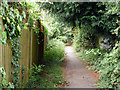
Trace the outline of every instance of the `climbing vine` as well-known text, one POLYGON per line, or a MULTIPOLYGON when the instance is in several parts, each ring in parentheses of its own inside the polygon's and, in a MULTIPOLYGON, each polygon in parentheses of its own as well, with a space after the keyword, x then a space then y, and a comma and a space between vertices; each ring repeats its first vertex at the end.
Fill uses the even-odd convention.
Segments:
POLYGON ((27 13, 25 5, 27 3, 10 2, 12 3, 5 2, 1 3, 1 13, 0 17, 2 17, 5 30, 4 28, 3 32, 1 32, 2 37, 0 39, 3 44, 11 43, 9 44, 11 44, 12 56, 12 67, 13 69, 11 73, 12 77, 12 81, 15 86, 15 87, 19 87, 20 83, 21 83, 20 80, 20 67, 21 67, 19 63, 20 59, 20 52, 21 54, 20 47, 20 43, 19 39, 21 35, 22 30, 24 25, 23 22, 24 19, 26 19, 26 15, 27 13))
POLYGON ((13 69, 11 73, 12 77, 12 81, 15 86, 15 87, 19 87, 20 83, 21 85, 20 78, 20 67, 22 67, 19 63, 19 62, 21 58, 20 44, 21 45, 19 38, 20 39, 23 28, 25 30, 29 29, 28 28, 34 31, 39 38, 40 29, 40 25, 38 24, 42 24, 42 25, 44 28, 45 29, 43 33, 46 34, 47 34, 47 30, 44 25, 44 24, 41 23, 40 18, 41 18, 40 16, 41 12, 40 14, 39 4, 38 6, 35 2, 27 3, 29 2, 2 2, 3 3, 0 3, 1 8, 0 15, 1 19, 2 17, 4 28, 4 30, 2 30, 2 24, 0 27, 1 28, 0 31, 0 36, 1 34, 0 40, 2 43, 3 44, 7 45, 8 42, 11 46, 12 54, 12 67, 13 69))
POLYGON ((5 44, 9 42, 11 44, 12 56, 12 67, 13 69, 11 74, 12 76, 12 81, 16 88, 17 87, 20 85, 20 66, 19 62, 20 58, 20 43, 19 39, 21 35, 22 29, 24 25, 23 23, 23 19, 27 18, 26 17, 25 10, 23 9, 24 7, 22 3, 17 3, 13 2, 9 3, 8 2, 5 2, 1 3, 1 13, 0 18, 1 16, 3 20, 4 28, 5 28, 1 34, 2 34, 2 37, 0 39, 3 44, 5 44), (20 7, 19 9, 17 8, 20 7))

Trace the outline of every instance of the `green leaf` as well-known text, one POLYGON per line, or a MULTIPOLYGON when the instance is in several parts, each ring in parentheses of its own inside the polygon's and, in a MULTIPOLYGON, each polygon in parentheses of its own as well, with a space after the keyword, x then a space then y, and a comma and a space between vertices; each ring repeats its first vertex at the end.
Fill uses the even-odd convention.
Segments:
POLYGON ((13 22, 16 22, 12 16, 11 18, 13 22))
POLYGON ((1 15, 0 16, 1 17, 4 19, 5 19, 5 17, 1 15))
POLYGON ((2 32, 2 36, 3 36, 6 41, 7 39, 7 33, 6 32, 2 32))
POLYGON ((8 28, 6 24, 5 25, 6 30, 8 28))
POLYGON ((7 16, 6 20, 7 18, 8 23, 10 23, 10 20, 7 16))
POLYGON ((3 87, 5 87, 7 84, 6 80, 3 79, 2 82, 3 87))
POLYGON ((18 24, 17 29, 20 33, 21 29, 19 25, 18 24))
POLYGON ((24 11, 23 10, 23 14, 22 12, 24 18, 26 18, 26 15, 24 11))
POLYGON ((22 27, 26 30, 29 28, 26 26, 22 27))

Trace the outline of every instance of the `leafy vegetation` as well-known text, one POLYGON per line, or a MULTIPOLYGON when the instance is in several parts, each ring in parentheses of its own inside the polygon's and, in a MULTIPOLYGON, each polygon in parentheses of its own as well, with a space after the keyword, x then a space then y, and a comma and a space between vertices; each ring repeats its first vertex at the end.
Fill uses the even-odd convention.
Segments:
POLYGON ((57 63, 58 63, 64 60, 64 53, 65 55, 64 50, 64 46, 65 46, 63 42, 59 40, 55 39, 51 39, 53 40, 50 40, 48 45, 47 46, 46 50, 44 54, 44 61, 46 61, 48 63, 52 62, 57 63))
POLYGON ((101 75, 99 79, 99 85, 104 88, 106 87, 110 88, 114 87, 115 88, 119 88, 120 86, 119 81, 120 83, 120 76, 119 78, 120 69, 119 68, 120 64, 119 60, 120 54, 120 49, 118 48, 114 50, 114 48, 110 53, 106 53, 102 61, 100 62, 101 66, 100 71, 101 69, 101 75))
POLYGON ((105 50, 95 49, 91 49, 82 51, 78 53, 78 57, 79 56, 83 58, 83 60, 87 61, 88 65, 90 65, 90 68, 88 68, 96 71, 94 72, 98 72, 102 74, 101 75, 98 81, 98 85, 100 85, 100 87, 107 88, 105 87, 110 88, 117 87, 118 89, 119 85, 119 77, 120 79, 119 74, 119 53, 120 49, 118 48, 116 49, 114 49, 110 52, 106 52, 105 50))
POLYGON ((23 24, 22 20, 26 18, 25 16, 25 12, 24 10, 22 11, 19 10, 18 7, 20 8, 20 7, 22 8, 21 9, 25 7, 21 7, 21 6, 23 5, 19 3, 15 3, 13 2, 8 4, 8 2, 4 2, 2 3, 1 4, 1 11, 0 15, 3 19, 3 23, 5 27, 5 30, 2 32, 1 32, 3 36, 3 37, 0 38, 2 43, 5 44, 7 44, 7 41, 11 43, 12 55, 13 56, 11 62, 12 60, 12 65, 14 69, 13 69, 12 73, 13 83, 15 86, 16 87, 18 87, 20 83, 19 76, 20 70, 19 66, 20 67, 19 63, 20 57, 20 45, 19 38, 21 34, 21 30, 23 26, 23 24))
POLYGON ((43 22, 46 27, 48 31, 48 35, 49 39, 54 39, 52 38, 60 39, 64 42, 67 43, 71 41, 72 37, 72 28, 71 27, 67 27, 63 22, 60 22, 50 14, 49 15, 48 11, 41 10, 41 16, 42 18, 41 19, 45 22, 43 22))
MULTIPOLYGON (((95 71, 95 72, 101 71, 101 67, 102 67, 101 63, 103 60, 105 54, 106 54, 104 50, 102 50, 95 48, 97 49, 92 49, 84 50, 78 53, 78 56, 82 58, 83 60, 87 62, 87 63, 90 67, 87 69, 91 69, 95 71)), ((101 72, 99 72, 99 73, 100 73, 101 72)))
POLYGON ((61 66, 58 64, 52 63, 48 63, 50 64, 46 64, 42 69, 40 65, 38 66, 34 66, 30 71, 31 75, 30 73, 30 78, 28 82, 25 87, 28 88, 61 88, 63 83, 66 83, 63 78, 62 74, 63 72, 61 66))
MULTIPOLYGON (((2 30, 2 25, 0 25, 1 29, 0 30, 0 36, 1 34, 0 40, 4 45, 5 43, 5 45, 9 43, 10 46, 11 44, 12 56, 12 60, 11 58, 12 66, 13 69, 11 75, 13 84, 15 87, 15 88, 19 87, 21 83, 20 78, 20 70, 21 64, 20 66, 19 62, 21 58, 21 56, 20 45, 21 45, 19 40, 21 36, 22 31, 23 29, 27 29, 29 27, 30 29, 35 31, 37 35, 40 31, 39 30, 40 27, 37 26, 40 19, 39 15, 40 11, 37 6, 39 6, 35 3, 19 2, 9 2, 5 1, 5 2, 0 3, 1 9, 0 13, 0 17, 2 17, 3 24, 5 28, 6 29, 2 30)), ((39 38, 39 35, 38 36, 39 38)))
POLYGON ((64 59, 64 43, 61 41, 56 39, 52 39, 51 41, 50 39, 48 46, 47 44, 47 49, 44 54, 44 58, 43 61, 44 65, 40 65, 38 66, 34 65, 32 69, 30 70, 30 74, 29 78, 30 77, 28 82, 26 86, 28 88, 56 88, 60 87, 58 88, 62 87, 62 84, 66 83, 63 78, 62 73, 63 75, 63 71, 60 65, 60 61, 61 63, 64 59))
POLYGON ((13 83, 12 85, 10 81, 9 84, 6 80, 6 75, 4 67, 2 67, 0 68, 2 79, 2 81, 0 83, 0 88, 3 88, 1 87, 6 88, 14 88, 14 87, 13 83))
MULTIPOLYGON (((45 65, 45 68, 43 69, 43 65, 39 65, 39 66, 34 65, 32 69, 31 70, 29 82, 27 83, 26 87, 56 87, 55 83, 56 84, 59 84, 59 81, 64 82, 62 79, 62 71, 60 67, 60 61, 61 63, 64 59, 64 43, 62 42, 70 42, 73 38, 74 36, 74 45, 77 51, 80 51, 78 55, 88 62, 88 65, 90 65, 90 69, 96 70, 94 71, 102 73, 98 81, 98 83, 99 87, 106 88, 116 88, 120 87, 120 75, 119 77, 120 72, 119 67, 120 61, 119 63, 120 58, 119 53, 120 55, 120 1, 115 1, 117 2, 90 2, 53 2, 35 3, 21 2, 12 2, 10 3, 6 2, 0 3, 1 7, 0 17, 2 17, 5 30, 2 32, 0 23, 0 34, 1 35, 0 40, 3 44, 11 43, 12 55, 12 65, 14 69, 12 73, 13 85, 14 83, 15 87, 19 87, 20 83, 19 77, 20 67, 19 63, 20 57, 20 44, 19 39, 21 35, 22 31, 22 29, 26 29, 29 27, 30 29, 35 31, 39 38, 39 34, 40 30, 39 29, 39 25, 42 24, 44 28, 44 34, 48 34, 49 38, 50 39, 45 52, 44 51, 44 56, 43 61, 45 65), (101 37, 104 37, 101 42, 100 37, 101 39, 101 37), (83 52, 81 48, 85 49, 83 50, 83 52), (41 76, 44 75, 46 76, 41 76)), ((9 86, 5 79, 5 74, 3 68, 2 70, 3 81, 1 85, 1 86, 5 87, 9 86)))
POLYGON ((81 24, 81 28, 77 27, 76 29, 75 27, 74 34, 74 40, 75 48, 78 52, 80 49, 80 47, 88 48, 92 48, 95 47, 95 30, 90 26, 89 25, 85 26, 84 25, 82 26, 81 24))
POLYGON ((84 60, 88 61, 88 64, 92 66, 90 67, 96 71, 97 72, 98 70, 101 74, 100 78, 98 83, 99 87, 110 88, 116 88, 120 87, 119 84, 119 58, 119 42, 120 34, 119 36, 120 26, 120 19, 119 21, 120 13, 120 3, 119 1, 117 2, 107 2, 103 3, 101 2, 97 3, 97 2, 92 3, 88 2, 87 3, 83 2, 68 2, 64 3, 63 1, 62 3, 56 2, 58 3, 53 2, 52 4, 50 3, 43 3, 42 6, 45 10, 48 9, 50 14, 52 12, 56 18, 58 18, 59 21, 64 22, 68 26, 72 26, 73 30, 74 38, 74 44, 76 48, 77 51, 83 50, 79 48, 83 48, 84 50, 79 53, 79 56, 83 58, 84 60), (103 36, 104 37, 101 42, 100 38, 103 36))

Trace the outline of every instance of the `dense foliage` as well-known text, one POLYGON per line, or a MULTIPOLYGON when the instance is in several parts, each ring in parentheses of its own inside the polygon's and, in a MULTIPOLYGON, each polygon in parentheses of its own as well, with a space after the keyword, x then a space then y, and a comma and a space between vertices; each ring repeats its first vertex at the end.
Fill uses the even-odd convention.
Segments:
POLYGON ((81 51, 82 52, 78 53, 78 57, 79 56, 83 58, 83 60, 87 61, 88 65, 90 65, 90 68, 88 68, 96 71, 94 72, 98 72, 102 74, 101 75, 98 82, 98 85, 100 85, 100 87, 107 88, 105 87, 109 88, 116 87, 118 88, 119 86, 119 70, 120 72, 119 68, 119 64, 120 50, 119 48, 115 49, 114 49, 110 52, 106 52, 105 50, 101 50, 96 48, 97 49, 92 49, 81 51))
POLYGON ((19 76, 20 70, 19 66, 20 67, 19 63, 20 57, 20 44, 19 40, 21 33, 21 29, 23 28, 23 24, 22 20, 25 19, 25 10, 22 11, 20 10, 24 8, 21 3, 16 3, 12 2, 14 3, 3 2, 2 4, 1 2, 1 11, 0 15, 3 19, 3 23, 5 27, 5 29, 2 33, 2 30, 1 32, 3 35, 4 36, 0 38, 1 42, 5 44, 7 43, 7 40, 11 45, 12 53, 12 57, 13 55, 11 62, 12 60, 12 65, 14 69, 13 68, 12 74, 12 78, 13 84, 17 87, 18 87, 20 83, 19 76), (16 8, 20 7, 19 8, 19 9, 16 8))
POLYGON ((70 24, 71 25, 75 25, 73 26, 78 25, 80 25, 82 21, 83 23, 84 21, 84 23, 90 20, 90 22, 93 17, 94 20, 95 16, 96 15, 102 15, 100 14, 102 13, 98 14, 97 11, 100 7, 97 6, 97 3, 91 3, 87 2, 89 3, 79 2, 56 2, 50 3, 46 2, 48 3, 40 3, 42 8, 47 9, 54 14, 59 18, 59 20, 70 24), (92 17, 90 17, 91 15, 92 17))
POLYGON ((1 8, 0 13, 0 17, 2 17, 3 23, 3 25, 5 29, 3 31, 2 28, 3 30, 1 23, 0 26, 0 36, 1 34, 0 40, 4 45, 9 44, 11 46, 12 54, 12 60, 11 58, 12 66, 13 69, 11 75, 12 79, 12 83, 13 83, 15 87, 19 87, 21 83, 20 78, 20 67, 23 67, 19 64, 20 58, 21 60, 21 55, 20 46, 21 44, 19 40, 21 36, 22 30, 24 30, 25 28, 25 30, 29 28, 30 29, 35 31, 37 35, 40 31, 39 30, 40 27, 38 27, 38 22, 40 22, 40 10, 38 9, 38 5, 36 3, 20 2, 9 2, 5 1, 5 2, 0 3, 1 8))
MULTIPOLYGON (((59 77, 52 79, 51 78, 56 76, 57 74, 53 70, 56 70, 59 74, 59 76, 62 72, 58 72, 59 70, 53 67, 60 68, 58 64, 60 62, 64 60, 64 45, 62 41, 67 42, 69 42, 74 35, 74 44, 76 48, 77 51, 80 51, 80 47, 86 49, 82 51, 78 55, 87 61, 90 66, 90 70, 91 69, 95 70, 95 72, 99 72, 102 74, 101 75, 98 82, 99 87, 109 88, 113 87, 116 88, 120 87, 120 75, 119 77, 120 71, 119 67, 120 61, 119 63, 120 58, 119 53, 120 55, 120 0, 116 2, 105 2, 107 3, 97 2, 49 2, 39 3, 38 2, 39 6, 38 5, 34 3, 22 2, 10 2, 12 3, 5 2, 1 3, 1 8, 0 17, 2 17, 5 30, 1 31, 1 25, 0 28, 0 35, 1 33, 0 41, 4 44, 10 43, 11 44, 12 54, 13 55, 12 60, 12 64, 14 68, 13 73, 12 71, 13 80, 13 84, 17 87, 19 86, 20 82, 19 77, 20 67, 19 63, 20 57, 20 44, 19 39, 21 35, 23 27, 25 29, 30 28, 30 29, 35 31, 39 38, 39 24, 42 24, 44 27, 44 33, 48 34, 51 40, 48 43, 46 51, 45 51, 43 60, 45 63, 49 63, 48 68, 52 67, 52 70, 49 72, 46 71, 47 74, 48 72, 51 76, 49 81, 53 84, 49 85, 50 86, 54 86, 54 84, 60 80, 59 77), (42 20, 42 14, 43 14, 45 18, 42 22, 39 20, 42 20), (104 37, 101 42, 100 37, 104 37), (44 14, 40 11, 45 11, 45 14, 44 14), (51 72, 56 74, 52 75, 51 75, 51 72), (47 12, 49 12, 49 16, 47 12), (57 38, 55 39, 52 38, 57 38), (51 66, 53 65, 54 67, 51 66)), ((46 83, 48 79, 47 80, 42 77, 39 77, 42 71, 43 70, 41 66, 34 66, 32 69, 30 76, 30 82, 29 82, 27 87, 30 87, 30 85, 34 86, 36 84, 35 83, 46 83), (39 82, 39 78, 40 79, 42 80, 39 82)), ((4 86, 9 85, 5 82, 5 76, 4 74, 3 81, 2 85, 4 86)), ((39 85, 40 88, 42 84, 39 85)), ((47 85, 43 86, 46 87, 47 85)))
MULTIPOLYGON (((69 25, 73 27, 78 27, 78 25, 81 29, 81 25, 82 23, 82 27, 87 26, 88 26, 92 29, 90 30, 87 28, 86 27, 85 31, 90 31, 91 33, 92 34, 91 37, 87 34, 89 32, 85 32, 81 33, 82 34, 84 33, 84 37, 85 37, 90 39, 95 38, 96 34, 105 35, 106 35, 106 33, 113 37, 118 36, 119 22, 119 12, 120 8, 119 6, 119 2, 107 3, 99 3, 93 2, 95 3, 87 2, 88 3, 82 2, 55 2, 51 3, 41 3, 41 7, 45 9, 49 10, 49 13, 53 13, 56 18, 58 18, 59 21, 63 22, 67 25, 69 25)), ((87 39, 83 38, 82 41, 83 44, 85 40, 87 39)), ((81 37, 76 40, 74 41, 78 41, 81 37)), ((79 33, 79 28, 78 31, 79 33)), ((94 44, 94 39, 93 42, 94 44)))
POLYGON ((95 44, 96 38, 95 40, 96 36, 95 33, 95 29, 89 26, 90 25, 85 26, 83 25, 82 27, 82 24, 80 29, 79 27, 75 28, 74 33, 74 44, 76 51, 79 51, 80 49, 80 47, 89 48, 97 47, 96 46, 96 42, 95 44))
POLYGON ((44 61, 46 61, 50 63, 51 62, 58 63, 64 60, 64 53, 65 55, 64 50, 64 43, 62 41, 55 39, 51 39, 53 40, 50 40, 48 45, 47 46, 46 50, 44 54, 44 61))
POLYGON ((63 78, 62 73, 63 73, 62 69, 60 65, 60 62, 64 61, 64 43, 62 41, 55 39, 51 39, 53 40, 50 40, 47 46, 47 50, 45 51, 43 61, 41 62, 45 65, 40 65, 38 66, 34 65, 32 69, 31 67, 29 74, 30 72, 29 79, 29 80, 27 84, 26 85, 27 88, 55 88, 62 87, 62 84, 66 84, 66 83, 63 78))
POLYGON ((58 3, 60 2, 46 3, 42 3, 41 5, 46 11, 46 9, 49 10, 49 13, 52 13, 59 21, 64 22, 68 26, 72 26, 73 29, 74 39, 75 46, 77 51, 80 51, 81 46, 82 47, 87 50, 85 50, 81 51, 79 55, 85 60, 87 60, 89 65, 91 65, 91 68, 95 70, 97 72, 99 71, 101 74, 98 84, 100 87, 109 88, 107 87, 112 88, 110 87, 118 88, 119 86, 119 61, 120 57, 119 54, 120 48, 119 50, 120 28, 120 2, 119 1, 115 2, 109 2, 101 3, 103 2, 96 3, 98 2, 93 3, 87 2, 88 3, 82 2, 66 2, 58 3), (103 37, 103 38, 101 41, 100 38, 103 37))
POLYGON ((42 19, 44 24, 48 30, 48 35, 49 39, 50 39, 54 38, 59 39, 66 43, 71 41, 72 37, 72 28, 71 27, 67 27, 63 22, 59 22, 58 20, 48 13, 48 11, 41 10, 41 18, 42 16, 41 21, 42 19))

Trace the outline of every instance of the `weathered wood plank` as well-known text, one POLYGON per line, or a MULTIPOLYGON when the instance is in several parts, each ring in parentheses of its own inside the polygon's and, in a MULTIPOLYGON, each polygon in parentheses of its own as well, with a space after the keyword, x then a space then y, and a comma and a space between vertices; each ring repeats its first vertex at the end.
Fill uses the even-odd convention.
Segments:
POLYGON ((48 36, 44 35, 44 53, 46 49, 46 40, 47 38, 46 37, 48 36))
MULTIPOLYGON (((22 38, 20 39, 21 45, 22 43, 21 50, 21 54, 22 60, 21 58, 20 63, 22 66, 23 67, 25 68, 24 79, 23 85, 24 84, 28 81, 28 71, 29 70, 25 69, 30 67, 30 33, 29 29, 27 30, 23 30, 22 33, 22 38)), ((22 72, 20 78, 22 81, 22 72)), ((21 67, 21 69, 22 69, 22 68, 21 67)))
MULTIPOLYGON (((22 43, 21 48, 21 54, 22 60, 21 58, 20 63, 22 66, 23 68, 25 66, 27 59, 27 46, 26 48, 27 42, 27 30, 23 30, 22 33, 22 38, 20 39, 21 45, 22 43)), ((26 74, 25 76, 26 72, 26 70, 24 74, 23 73, 24 77, 24 81, 26 81, 25 78, 26 80, 26 74)), ((22 83, 24 84, 25 82, 22 83)), ((22 74, 21 75, 22 77, 22 74)))
MULTIPOLYGON (((0 68, 2 65, 2 44, 0 44, 0 68)), ((0 18, 0 31, 2 31, 2 18, 0 18)), ((1 36, 0 35, 0 37, 1 37, 1 36)))
POLYGON ((38 44, 37 37, 35 33, 36 32, 32 32, 32 43, 33 41, 32 46, 32 65, 33 63, 37 64, 38 62, 38 53, 39 49, 38 44))
POLYGON ((5 45, 5 55, 6 53, 5 58, 5 62, 6 74, 6 80, 9 81, 10 81, 11 69, 11 62, 12 56, 11 49, 11 45, 9 44, 8 43, 6 47, 5 45))
MULTIPOLYGON (((2 65, 2 44, 0 44, 0 68, 2 65)), ((2 18, 0 18, 0 31, 2 31, 2 18)), ((1 74, 0 76, 0 82, 1 80, 1 74)), ((0 37, 1 37, 1 36, 0 35, 0 37)))

